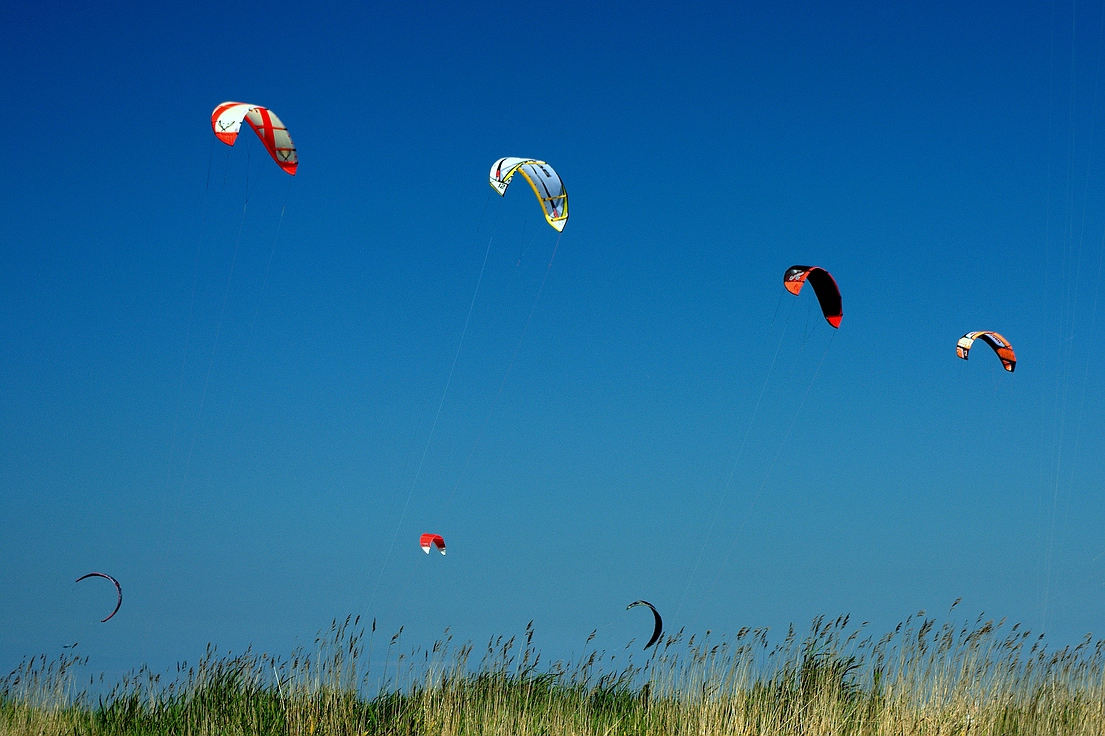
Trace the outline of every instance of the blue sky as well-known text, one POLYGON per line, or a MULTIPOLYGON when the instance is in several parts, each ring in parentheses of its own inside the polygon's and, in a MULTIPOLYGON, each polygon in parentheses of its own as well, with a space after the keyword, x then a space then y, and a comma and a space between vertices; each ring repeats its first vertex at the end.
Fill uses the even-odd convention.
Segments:
POLYGON ((1065 642, 1100 629, 1105 567, 1100 290, 1105 204, 1101 4, 825 3, 630 5, 183 5, 74 7, 18 4, 0 10, 6 172, 0 187, 0 595, 0 665, 78 641, 95 668, 112 671, 197 657, 206 643, 286 652, 335 618, 358 612, 415 642, 433 641, 447 625, 463 640, 519 631, 534 618, 538 645, 556 657, 579 651, 592 628, 610 649, 649 632, 647 617, 623 606, 644 597, 664 612, 668 629, 733 631, 846 613, 887 627, 920 608, 1008 616, 1065 642), (300 152, 299 174, 290 181, 247 130, 232 150, 211 141, 209 112, 224 99, 267 105, 283 118, 300 152), (498 156, 536 156, 556 166, 571 196, 571 218, 559 243, 523 184, 498 199, 485 181, 498 156), (784 269, 799 262, 827 267, 842 287, 845 317, 837 334, 820 318, 811 293, 792 298, 780 285, 784 269), (954 358, 955 339, 972 329, 996 329, 1012 340, 1020 362, 1011 376, 982 345, 967 363, 954 358), (109 591, 74 578, 96 569, 124 583, 124 608, 106 625, 109 591), (416 545, 423 530, 444 534, 450 554, 425 557, 416 545))

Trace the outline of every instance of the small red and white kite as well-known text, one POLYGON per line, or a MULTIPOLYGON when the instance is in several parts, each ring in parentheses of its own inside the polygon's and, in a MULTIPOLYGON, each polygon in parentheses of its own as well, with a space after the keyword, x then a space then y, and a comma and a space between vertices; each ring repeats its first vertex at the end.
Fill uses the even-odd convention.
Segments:
POLYGON ((437 534, 423 533, 420 539, 420 545, 423 551, 428 555, 431 549, 431 545, 436 546, 442 555, 446 554, 446 546, 443 537, 437 534))

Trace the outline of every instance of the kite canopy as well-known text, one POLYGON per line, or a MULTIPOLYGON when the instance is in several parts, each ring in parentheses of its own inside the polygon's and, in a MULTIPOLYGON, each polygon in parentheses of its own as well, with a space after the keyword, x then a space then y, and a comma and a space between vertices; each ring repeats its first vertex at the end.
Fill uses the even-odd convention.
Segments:
POLYGON ((92 572, 78 578, 75 582, 79 582, 90 577, 100 577, 108 580, 115 585, 117 592, 117 603, 113 611, 106 617, 100 620, 104 623, 114 616, 120 608, 122 601, 121 587, 117 580, 111 576, 100 572, 92 572))
POLYGON ((975 331, 966 334, 958 340, 956 348, 957 356, 967 361, 970 350, 975 339, 980 339, 990 345, 1001 361, 1006 371, 1011 372, 1015 371, 1016 359, 1015 354, 1009 342, 999 333, 991 331, 975 331))
POLYGON ((285 126, 275 114, 267 108, 246 103, 224 102, 213 111, 211 119, 212 129, 218 139, 230 146, 234 145, 243 121, 247 122, 261 140, 275 162, 287 173, 294 176, 296 172, 298 159, 296 149, 285 126))
POLYGON ((637 606, 646 606, 651 610, 654 617, 654 627, 653 634, 643 649, 647 649, 654 645, 659 639, 662 634, 663 628, 662 618, 654 606, 649 602, 642 600, 637 600, 627 606, 627 611, 637 606))
POLYGON ((834 279, 827 271, 819 267, 795 265, 787 269, 784 275, 784 287, 793 294, 797 296, 800 292, 803 284, 808 280, 817 297, 824 316, 830 325, 834 328, 839 328, 842 318, 842 301, 840 292, 834 279))
POLYGON ((420 546, 425 553, 429 554, 432 545, 437 547, 442 555, 446 555, 446 546, 443 537, 437 534, 423 533, 420 539, 420 546))
POLYGON ((505 157, 496 161, 490 169, 490 185, 503 197, 514 174, 519 171, 530 185, 538 199, 548 224, 561 233, 568 218, 568 200, 566 190, 559 176, 551 166, 540 160, 511 157, 505 157))

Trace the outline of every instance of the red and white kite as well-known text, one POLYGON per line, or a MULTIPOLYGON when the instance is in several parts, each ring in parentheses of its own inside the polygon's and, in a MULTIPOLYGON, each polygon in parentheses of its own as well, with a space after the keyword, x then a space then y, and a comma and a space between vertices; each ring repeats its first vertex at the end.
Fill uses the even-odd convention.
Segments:
POLYGON ((420 545, 424 553, 429 554, 432 545, 437 547, 442 555, 446 554, 446 546, 443 537, 437 534, 423 533, 420 539, 420 545))
POLYGON ((243 121, 247 122, 258 136, 276 163, 287 173, 295 176, 298 162, 296 149, 285 126, 275 114, 267 108, 246 103, 224 102, 213 111, 211 119, 212 129, 218 139, 230 146, 234 145, 243 121))

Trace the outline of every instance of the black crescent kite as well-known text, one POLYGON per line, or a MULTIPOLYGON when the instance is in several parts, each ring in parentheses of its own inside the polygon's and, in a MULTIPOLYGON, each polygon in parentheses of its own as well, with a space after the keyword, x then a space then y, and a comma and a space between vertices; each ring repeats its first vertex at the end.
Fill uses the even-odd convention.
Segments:
POLYGON ((804 283, 808 281, 814 290, 825 318, 832 327, 839 328, 842 318, 842 299, 838 286, 829 272, 819 267, 795 265, 787 269, 784 275, 784 287, 794 295, 799 294, 804 283))
POLYGON ((118 611, 122 602, 121 586, 117 580, 111 576, 104 573, 96 572, 92 572, 78 578, 75 582, 79 582, 90 577, 100 577, 108 580, 115 585, 118 597, 116 605, 113 611, 106 617, 100 621, 105 622, 112 618, 118 611))
POLYGON ((643 600, 637 600, 627 606, 627 611, 637 606, 646 606, 651 610, 654 617, 654 630, 652 636, 644 648, 646 650, 654 645, 659 639, 663 632, 663 624, 661 616, 652 604, 643 600))

